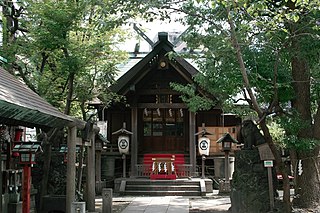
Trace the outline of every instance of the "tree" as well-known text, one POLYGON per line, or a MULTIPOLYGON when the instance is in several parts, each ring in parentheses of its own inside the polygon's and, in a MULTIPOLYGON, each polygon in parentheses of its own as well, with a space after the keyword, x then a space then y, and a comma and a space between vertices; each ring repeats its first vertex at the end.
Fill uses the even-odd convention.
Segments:
MULTIPOLYGON (((195 78, 197 86, 212 94, 227 107, 227 103, 235 103, 233 99, 238 93, 243 93, 243 98, 257 115, 260 127, 276 158, 278 172, 284 177, 284 212, 291 212, 291 207, 289 189, 289 181, 279 152, 272 138, 267 124, 270 117, 279 117, 280 123, 286 131, 286 145, 291 151, 291 156, 301 160, 303 167, 303 173, 296 176, 296 191, 295 206, 306 208, 317 208, 319 201, 319 161, 318 157, 319 151, 318 145, 319 135, 319 102, 317 81, 319 70, 319 3, 315 1, 257 1, 245 0, 235 1, 231 0, 221 1, 202 0, 198 1, 155 1, 148 2, 148 7, 162 8, 160 16, 165 17, 174 12, 179 12, 187 15, 181 21, 190 26, 189 34, 185 37, 192 50, 201 47, 202 53, 199 63, 201 74, 195 78), (298 127, 293 124, 300 123, 298 127)), ((203 102, 205 98, 196 98, 196 93, 192 92, 194 87, 190 86, 173 85, 177 90, 185 92, 184 99, 189 103, 191 108, 196 105, 194 101, 203 102)), ((211 98, 207 98, 212 104, 217 104, 211 98)))
MULTIPOLYGON (((3 8, 3 32, 4 38, 2 55, 8 59, 7 67, 9 71, 22 78, 29 87, 53 105, 61 110, 66 114, 75 116, 85 120, 90 119, 86 105, 94 97, 98 97, 107 104, 115 96, 106 89, 114 80, 117 70, 116 65, 122 62, 126 57, 125 53, 117 49, 116 45, 125 38, 125 33, 117 28, 135 14, 135 10, 126 11, 125 8, 133 6, 121 1, 114 0, 96 1, 57 1, 53 0, 41 1, 26 0, 17 2, 7 1, 0 1, 3 8), (121 9, 121 15, 117 10, 121 9)), ((44 159, 46 171, 44 171, 41 196, 47 194, 47 181, 49 173, 51 144, 55 145, 53 139, 59 130, 55 129, 49 132, 48 139, 49 143, 45 143, 44 150, 47 150, 44 159)))

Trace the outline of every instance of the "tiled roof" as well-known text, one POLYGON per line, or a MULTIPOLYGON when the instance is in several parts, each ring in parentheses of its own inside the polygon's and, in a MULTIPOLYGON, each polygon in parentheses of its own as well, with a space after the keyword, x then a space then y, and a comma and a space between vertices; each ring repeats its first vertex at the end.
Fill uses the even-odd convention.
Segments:
POLYGON ((73 121, 72 118, 62 113, 37 94, 30 89, 22 82, 2 68, 0 68, 0 124, 19 125, 29 127, 37 127, 44 128, 61 127, 73 121))
MULTIPOLYGON (((123 65, 123 67, 119 69, 121 71, 118 76, 122 76, 117 80, 115 84, 111 85, 110 89, 114 92, 123 94, 127 91, 131 84, 142 76, 144 71, 148 69, 144 68, 156 59, 160 53, 162 54, 167 53, 173 51, 173 45, 168 39, 168 34, 161 32, 158 34, 159 40, 154 45, 152 51, 146 55, 141 59, 129 60, 130 63, 123 65)), ((192 77, 198 73, 198 70, 187 61, 184 58, 178 57, 168 63, 173 63, 181 68, 187 75, 189 81, 192 81, 192 77)))

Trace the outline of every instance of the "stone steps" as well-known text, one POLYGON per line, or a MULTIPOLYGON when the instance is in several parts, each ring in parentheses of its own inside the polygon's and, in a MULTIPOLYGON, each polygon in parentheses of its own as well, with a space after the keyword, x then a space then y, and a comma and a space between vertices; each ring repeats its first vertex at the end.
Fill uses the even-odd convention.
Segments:
POLYGON ((122 180, 120 187, 120 193, 123 195, 138 195, 161 196, 200 196, 206 194, 205 184, 204 180, 199 179, 195 180, 190 180, 186 179, 180 180, 181 179, 173 180, 149 180, 143 179, 145 180, 134 179, 136 180, 122 180))

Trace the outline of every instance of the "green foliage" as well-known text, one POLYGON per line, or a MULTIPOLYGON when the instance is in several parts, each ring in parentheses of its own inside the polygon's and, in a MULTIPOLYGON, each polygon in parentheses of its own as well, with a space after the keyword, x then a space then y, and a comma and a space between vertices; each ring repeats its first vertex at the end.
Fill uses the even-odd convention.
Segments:
POLYGON ((268 126, 270 133, 275 144, 279 145, 280 147, 284 148, 286 147, 284 141, 286 136, 285 135, 285 131, 280 125, 280 124, 272 120, 268 126))
POLYGON ((313 150, 317 146, 320 144, 320 141, 314 138, 302 138, 298 137, 300 131, 304 129, 309 129, 311 132, 311 126, 298 115, 299 114, 295 112, 290 115, 279 117, 271 122, 269 126, 270 133, 275 143, 281 147, 284 148, 296 150, 300 152, 309 152, 313 150))
POLYGON ((287 135, 291 135, 298 136, 299 132, 303 129, 311 129, 311 126, 306 122, 308 121, 303 120, 296 111, 293 111, 293 113, 286 116, 282 116, 277 119, 277 120, 281 127, 285 130, 287 135))
POLYGON ((21 2, 25 12, 19 21, 19 26, 23 26, 28 31, 22 34, 17 34, 14 43, 10 44, 10 49, 15 57, 14 63, 21 67, 22 73, 19 75, 24 75, 24 79, 28 81, 28 85, 32 85, 35 91, 48 100, 50 103, 64 111, 67 106, 66 104, 68 92, 72 90, 71 107, 71 114, 81 117, 80 108, 86 103, 96 97, 100 97, 105 103, 110 102, 109 98, 113 98, 117 96, 111 94, 107 89, 114 80, 118 70, 116 66, 126 58, 126 53, 117 49, 117 44, 125 40, 126 34, 117 27, 124 23, 131 17, 136 15, 137 10, 127 11, 129 5, 118 0, 104 1, 56 1, 52 0, 48 1, 40 1, 26 0, 21 2), (74 77, 72 88, 70 88, 68 82, 74 77), (121 9, 126 16, 121 16, 117 9, 121 9))
POLYGON ((320 145, 320 141, 313 138, 299 138, 296 136, 292 135, 286 138, 285 137, 284 143, 285 143, 287 148, 291 148, 300 152, 309 152, 313 150, 316 146, 320 145))
POLYGON ((182 93, 181 97, 184 102, 188 105, 189 110, 195 112, 199 110, 208 110, 210 109, 218 103, 213 100, 205 97, 198 94, 197 90, 194 85, 183 85, 175 83, 170 83, 170 86, 177 91, 181 92, 182 93))

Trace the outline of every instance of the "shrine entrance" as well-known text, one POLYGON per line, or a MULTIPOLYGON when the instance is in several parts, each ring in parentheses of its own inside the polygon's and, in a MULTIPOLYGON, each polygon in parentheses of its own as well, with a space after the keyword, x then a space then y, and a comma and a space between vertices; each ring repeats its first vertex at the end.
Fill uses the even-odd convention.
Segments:
POLYGON ((183 154, 188 153, 189 149, 188 130, 188 112, 184 109, 179 109, 157 108, 149 109, 145 108, 140 110, 140 117, 142 126, 141 127, 140 136, 139 153, 143 154, 148 153, 178 153, 183 154))

